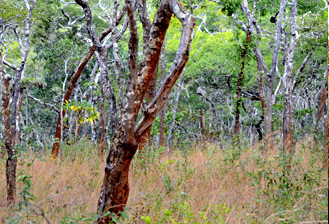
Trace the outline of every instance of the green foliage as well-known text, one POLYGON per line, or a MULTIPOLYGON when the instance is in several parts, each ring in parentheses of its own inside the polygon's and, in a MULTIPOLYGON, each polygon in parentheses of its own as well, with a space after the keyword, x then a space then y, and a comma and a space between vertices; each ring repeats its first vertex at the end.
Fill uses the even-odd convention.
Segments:
POLYGON ((233 13, 237 12, 236 11, 239 7, 241 3, 241 1, 237 0, 223 0, 225 1, 221 1, 221 3, 223 7, 223 11, 225 11, 230 17, 233 13))
POLYGON ((30 77, 28 78, 21 79, 21 88, 25 89, 32 88, 45 88, 47 85, 48 84, 39 78, 30 77))
POLYGON ((22 22, 24 19, 27 13, 27 11, 24 6, 24 2, 23 1, 15 0, 2 0, 0 3, 0 17, 4 20, 14 20, 14 19, 19 22, 22 22))
POLYGON ((304 159, 297 157, 291 154, 288 154, 283 151, 279 155, 274 158, 268 158, 254 157, 255 162, 260 168, 258 172, 254 173, 248 171, 248 175, 252 177, 254 186, 259 186, 263 183, 263 188, 258 188, 258 197, 265 195, 267 199, 264 203, 269 203, 279 217, 284 217, 288 209, 293 207, 296 214, 295 219, 289 218, 288 221, 295 223, 298 219, 298 214, 302 220, 304 207, 302 206, 308 206, 300 202, 303 200, 307 200, 307 198, 312 196, 306 193, 315 189, 321 191, 324 189, 318 189, 322 176, 322 171, 316 170, 300 171, 298 168, 304 159), (273 164, 278 164, 278 169, 273 169, 273 164))

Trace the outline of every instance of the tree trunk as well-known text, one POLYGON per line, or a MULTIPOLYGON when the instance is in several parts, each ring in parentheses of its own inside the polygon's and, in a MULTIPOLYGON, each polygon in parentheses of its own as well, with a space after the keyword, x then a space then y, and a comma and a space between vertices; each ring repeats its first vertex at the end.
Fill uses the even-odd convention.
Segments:
MULTIPOLYGON (((148 89, 145 95, 146 103, 148 103, 152 101, 156 94, 156 87, 158 72, 158 67, 157 67, 150 82, 148 89)), ((152 126, 150 126, 143 137, 140 144, 139 149, 140 153, 144 149, 146 145, 151 146, 151 132, 152 126)))
MULTIPOLYGON (((280 44, 282 24, 282 19, 285 9, 287 2, 287 0, 282 0, 280 6, 279 12, 276 23, 275 43, 274 46, 272 58, 271 72, 267 74, 267 103, 266 101, 267 108, 265 116, 265 126, 266 134, 268 134, 272 132, 272 119, 273 97, 273 88, 276 70, 276 68, 278 61, 278 55, 280 44)), ((269 141, 269 151, 272 151, 273 147, 273 143, 272 134, 270 134, 269 141)))
POLYGON ((21 89, 19 96, 18 106, 17 108, 16 125, 16 130, 15 134, 14 141, 13 145, 20 145, 20 126, 21 110, 22 106, 24 97, 23 92, 21 89))
POLYGON ((322 169, 328 169, 328 155, 329 157, 328 150, 329 139, 328 131, 329 133, 328 126, 328 113, 324 118, 324 125, 323 123, 324 127, 324 158, 323 162, 322 169))
POLYGON ((79 133, 78 135, 79 123, 79 115, 77 115, 75 125, 75 129, 74 144, 74 154, 72 160, 72 162, 74 162, 76 158, 76 153, 77 147, 78 137, 79 133))
POLYGON ((326 101, 328 97, 328 93, 326 85, 325 84, 321 86, 320 92, 318 97, 317 114, 317 120, 319 121, 321 120, 325 109, 326 101))
MULTIPOLYGON (((161 110, 160 121, 160 134, 159 145, 163 147, 165 146, 165 133, 164 135, 165 129, 165 120, 166 106, 163 106, 161 110)), ((163 83, 165 76, 165 40, 162 46, 160 58, 161 78, 161 83, 163 83)))
POLYGON ((6 163, 6 170, 7 192, 7 200, 8 206, 15 203, 16 193, 16 175, 17 159, 15 151, 13 144, 12 134, 10 128, 10 110, 9 106, 10 96, 9 87, 9 83, 11 79, 11 76, 5 73, 4 68, 3 70, 2 53, 0 49, 0 70, 2 81, 2 107, 3 109, 2 118, 4 126, 4 143, 8 156, 6 163))
POLYGON ((263 86, 263 72, 262 65, 260 57, 256 52, 256 49, 254 49, 255 54, 256 58, 258 74, 257 79, 258 84, 259 96, 262 108, 263 115, 264 117, 266 113, 266 109, 265 96, 263 86))
POLYGON ((240 108, 242 100, 241 101, 242 89, 242 85, 244 73, 245 63, 246 58, 249 44, 251 36, 250 28, 247 29, 246 38, 246 43, 243 49, 242 50, 241 56, 242 60, 241 69, 238 76, 237 91, 237 98, 235 116, 235 136, 237 137, 239 133, 240 114, 240 108))
POLYGON ((294 51, 296 43, 296 33, 295 31, 296 27, 297 5, 297 0, 293 0, 292 7, 290 26, 290 44, 287 50, 286 48, 285 69, 285 82, 284 80, 285 88, 285 99, 283 117, 283 146, 286 151, 290 152, 292 145, 292 132, 291 128, 292 124, 293 108, 293 101, 292 97, 293 91, 293 85, 292 74, 294 65, 293 61, 294 51))
MULTIPOLYGON (((128 177, 130 164, 141 140, 145 133, 150 127, 160 110, 165 104, 170 91, 182 72, 188 60, 193 29, 195 22, 195 18, 183 9, 177 0, 165 0, 161 1, 154 18, 150 33, 150 39, 141 64, 138 67, 138 41, 137 26, 135 12, 135 1, 130 0, 126 0, 126 6, 129 19, 129 25, 130 33, 128 46, 129 48, 129 75, 124 106, 119 124, 115 132, 106 163, 104 179, 100 198, 98 204, 98 211, 99 215, 109 212, 117 213, 123 210, 128 199, 129 191, 128 177), (142 104, 147 90, 151 80, 158 65, 161 49, 172 14, 176 16, 183 25, 182 32, 181 41, 177 51, 175 59, 159 91, 154 99, 144 108, 142 104), (141 118, 137 120, 141 108, 141 118)), ((94 43, 97 42, 92 22, 92 13, 87 1, 79 0, 74 0, 83 8, 86 18, 87 30, 94 43)), ((98 218, 97 223, 109 223, 112 217, 108 216, 98 218)))
POLYGON ((206 140, 206 123, 204 111, 205 110, 201 110, 200 113, 200 124, 201 136, 201 140, 202 150, 206 149, 205 148, 206 140))
MULTIPOLYGON (((123 128, 119 126, 116 131, 110 149, 109 154, 106 161, 105 174, 100 198, 98 202, 98 213, 101 214, 104 212, 109 211, 117 214, 122 211, 125 206, 128 199, 130 189, 128 180, 129 174, 129 168, 132 160, 137 150, 138 146, 137 144, 133 145, 124 143, 124 133, 123 128)), ((102 224, 110 223, 111 219, 111 216, 106 216, 97 220, 97 223, 102 224)))
MULTIPOLYGON (((327 169, 328 167, 328 123, 328 116, 329 110, 325 116, 323 116, 323 114, 325 110, 326 102, 328 98, 328 90, 325 84, 321 87, 320 93, 318 97, 318 104, 317 109, 318 107, 317 116, 317 122, 316 126, 319 127, 319 123, 323 118, 324 136, 324 158, 322 166, 322 169, 327 169)), ((329 70, 327 68, 327 74, 329 74, 329 70)))
POLYGON ((105 99, 104 86, 101 86, 101 94, 100 101, 101 99, 100 113, 100 132, 99 147, 102 156, 104 154, 104 150, 105 136, 106 135, 105 130, 106 129, 105 124, 105 107, 104 109, 105 99))
MULTIPOLYGON (((96 50, 96 45, 94 44, 90 49, 84 59, 79 65, 76 69, 74 74, 73 74, 71 78, 70 83, 64 97, 63 102, 69 101, 74 87, 81 75, 84 68, 92 57, 94 53, 96 50)), ((61 126, 62 120, 61 122, 61 117, 65 117, 66 110, 62 110, 62 116, 60 112, 59 115, 55 135, 55 139, 57 139, 53 145, 52 152, 52 154, 53 158, 57 158, 58 156, 60 145, 58 140, 61 138, 61 126)), ((101 41, 112 31, 112 27, 110 27, 102 33, 99 38, 99 41, 101 41)), ((120 14, 123 15, 121 16, 117 20, 117 24, 120 22, 122 18, 124 14, 120 14)), ((118 36, 118 39, 121 38, 122 34, 121 36, 118 36)))

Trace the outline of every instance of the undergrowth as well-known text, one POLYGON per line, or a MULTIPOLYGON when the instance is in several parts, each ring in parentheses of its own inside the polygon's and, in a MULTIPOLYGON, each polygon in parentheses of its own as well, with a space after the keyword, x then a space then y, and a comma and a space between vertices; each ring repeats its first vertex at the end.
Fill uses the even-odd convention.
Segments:
MULTIPOLYGON (((213 143, 206 146, 181 149, 177 149, 169 156, 165 154, 166 148, 158 148, 146 149, 141 153, 137 153, 131 166, 130 179, 130 194, 127 206, 121 216, 112 216, 113 223, 249 223, 304 223, 328 220, 328 175, 327 170, 321 170, 323 149, 315 147, 313 142, 306 142, 295 145, 294 154, 288 154, 278 148, 272 152, 263 152, 259 149, 226 145, 223 149, 213 143)), ((5 160, 0 162, 0 222, 5 223, 91 223, 97 218, 96 209, 102 181, 105 158, 99 155, 95 146, 87 141, 81 141, 78 146, 78 155, 75 161, 71 162, 73 147, 66 145, 64 149, 62 162, 54 161, 50 155, 35 152, 20 150, 17 183, 17 201, 15 205, 9 208, 5 207, 6 201, 5 160)))

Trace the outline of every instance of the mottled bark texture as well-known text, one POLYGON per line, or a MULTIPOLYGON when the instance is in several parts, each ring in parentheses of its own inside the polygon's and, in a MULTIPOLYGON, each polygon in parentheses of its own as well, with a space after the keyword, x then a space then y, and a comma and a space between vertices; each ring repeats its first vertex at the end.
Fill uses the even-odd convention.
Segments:
MULTIPOLYGON (((272 132, 272 112, 273 98, 272 96, 273 92, 273 88, 276 70, 276 68, 278 61, 278 55, 280 44, 281 35, 282 23, 282 19, 285 9, 287 2, 287 0, 282 0, 280 6, 279 13, 277 17, 276 25, 275 40, 272 58, 272 62, 271 69, 270 73, 268 73, 267 78, 267 108, 265 116, 265 127, 267 134, 271 132, 272 132)), ((270 150, 272 146, 272 138, 269 139, 270 143, 270 150)))
POLYGON ((296 27, 297 5, 297 0, 293 0, 291 9, 290 32, 290 44, 286 50, 285 67, 284 74, 285 97, 282 128, 283 134, 283 146, 286 151, 291 151, 292 143, 292 133, 291 128, 292 124, 293 106, 293 100, 292 96, 293 92, 293 71, 294 63, 293 59, 296 42, 296 27))
POLYGON ((16 175, 17 159, 15 156, 15 151, 13 147, 12 135, 10 128, 10 112, 9 101, 10 99, 9 84, 11 77, 10 75, 5 73, 3 66, 2 57, 2 53, 0 49, 0 73, 2 85, 2 120, 4 127, 4 143, 5 149, 8 155, 6 163, 6 169, 7 191, 7 202, 9 206, 15 202, 16 192, 16 175))
POLYGON ((130 165, 143 136, 151 126, 159 111, 164 106, 170 91, 183 70, 188 60, 192 34, 195 20, 188 12, 184 11, 178 1, 174 0, 162 0, 159 6, 150 29, 150 37, 145 47, 143 60, 139 67, 137 63, 138 38, 137 31, 135 11, 136 2, 127 0, 126 5, 129 21, 130 36, 129 41, 129 77, 124 105, 121 118, 115 133, 106 162, 104 180, 98 204, 98 212, 100 216, 96 223, 109 223, 111 219, 109 216, 102 217, 103 214, 109 211, 114 213, 118 213, 123 210, 127 201, 129 193, 129 187, 128 178, 130 165), (146 107, 142 105, 147 91, 156 69, 158 65, 161 49, 172 14, 174 14, 181 22, 183 26, 182 31, 181 41, 177 51, 176 57, 160 89, 156 95, 146 107), (142 107, 141 118, 138 122, 137 117, 142 107))

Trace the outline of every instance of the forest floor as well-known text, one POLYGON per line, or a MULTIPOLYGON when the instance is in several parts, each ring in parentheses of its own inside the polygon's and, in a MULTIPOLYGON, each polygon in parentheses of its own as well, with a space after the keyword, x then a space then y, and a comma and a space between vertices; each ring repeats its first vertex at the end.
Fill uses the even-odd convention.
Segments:
MULTIPOLYGON (((200 146, 174 151, 169 157, 165 153, 165 148, 147 150, 143 153, 137 154, 132 164, 130 175, 130 194, 128 203, 125 211, 120 218, 113 216, 113 221, 119 223, 299 223, 312 223, 328 221, 328 170, 321 170, 323 155, 323 148, 314 146, 313 142, 306 142, 297 144, 293 158, 277 149, 270 153, 261 152, 260 145, 249 148, 242 148, 231 146, 224 146, 222 150, 216 144, 207 144, 202 151, 200 146)), ((69 153, 64 155, 65 159, 61 164, 51 159, 50 155, 43 156, 32 153, 21 153, 19 160, 18 173, 17 206, 10 210, 5 207, 6 200, 5 159, 0 162, 0 223, 35 223, 28 220, 32 220, 38 223, 46 223, 44 216, 52 223, 92 223, 95 219, 95 213, 102 183, 105 159, 98 155, 94 146, 87 142, 81 142, 77 159, 72 163, 69 153)))

